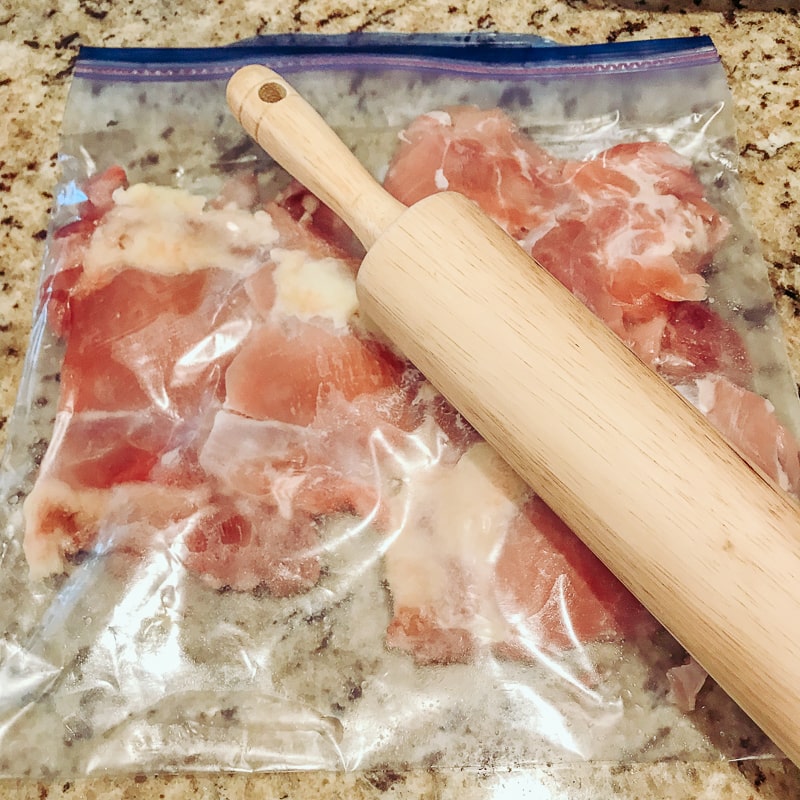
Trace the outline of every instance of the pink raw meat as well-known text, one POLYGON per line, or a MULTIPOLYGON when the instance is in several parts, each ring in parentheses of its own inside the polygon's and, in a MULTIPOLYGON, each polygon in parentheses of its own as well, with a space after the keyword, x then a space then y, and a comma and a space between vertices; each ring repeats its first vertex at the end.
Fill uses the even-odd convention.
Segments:
POLYGON ((44 301, 52 330, 64 340, 59 421, 35 487, 27 501, 25 546, 34 575, 60 571, 81 551, 113 549, 137 555, 159 542, 184 554, 185 565, 214 586, 245 590, 260 586, 279 596, 309 589, 319 577, 319 521, 328 515, 346 513, 387 525, 375 452, 378 438, 386 451, 420 423, 419 409, 412 404, 421 376, 371 335, 338 319, 335 307, 331 319, 303 316, 308 270, 324 270, 348 298, 357 264, 340 246, 342 227, 310 194, 295 186, 284 195, 290 210, 272 203, 272 217, 257 209, 241 214, 243 204, 258 201, 257 183, 243 175, 231 181, 206 211, 199 199, 157 188, 133 187, 129 195, 113 194, 127 185, 123 174, 115 169, 87 184, 86 216, 55 237, 69 243, 60 267, 46 285, 44 301), (156 242, 163 229, 163 217, 174 220, 169 249, 177 261, 165 260, 156 242), (125 265, 125 221, 141 240, 130 252, 136 266, 125 265), (224 264, 216 267, 196 245, 206 237, 224 264), (278 285, 281 264, 297 271, 278 285), (266 225, 263 235, 249 225, 266 225), (88 272, 83 260, 94 259, 88 272))
POLYGON ((536 660, 543 652, 551 654, 592 641, 613 640, 653 627, 653 620, 636 600, 603 565, 484 442, 471 445, 454 464, 443 461, 431 467, 419 484, 409 488, 408 523, 386 552, 387 576, 394 603, 393 617, 386 632, 389 646, 409 653, 420 663, 466 662, 482 652, 523 660, 536 660))
POLYGON ((695 709, 697 696, 708 678, 708 673, 690 656, 685 664, 670 668, 667 672, 667 677, 669 684, 672 701, 683 711, 689 712, 695 709))
POLYGON ((800 496, 800 446, 796 438, 779 420, 771 403, 759 395, 739 386, 722 376, 713 374, 698 377, 690 383, 680 384, 677 388, 701 410, 709 421, 751 462, 757 466, 780 487, 796 496, 800 496))
POLYGON ((703 300, 707 287, 701 273, 728 232, 728 223, 704 198, 704 190, 688 163, 666 144, 649 142, 617 145, 587 161, 563 161, 544 151, 519 132, 508 117, 498 110, 483 111, 472 107, 454 107, 420 116, 405 130, 385 180, 385 187, 407 205, 445 188, 466 194, 614 330, 643 359, 651 364, 660 357, 666 307, 663 301, 703 300))
POLYGON ((286 596, 309 590, 320 576, 319 537, 312 515, 296 510, 289 519, 285 518, 274 504, 237 494, 215 494, 190 524, 184 540, 188 551, 185 561, 186 566, 216 588, 228 587, 241 591, 262 587, 275 596, 286 596))
POLYGON ((522 238, 531 231, 550 225, 554 216, 563 205, 570 202, 571 190, 561 179, 562 163, 519 132, 509 117, 499 110, 483 111, 473 107, 454 107, 421 115, 401 134, 401 142, 385 179, 384 186, 404 203, 410 205, 426 196, 445 189, 462 193, 475 201, 515 238, 522 238))

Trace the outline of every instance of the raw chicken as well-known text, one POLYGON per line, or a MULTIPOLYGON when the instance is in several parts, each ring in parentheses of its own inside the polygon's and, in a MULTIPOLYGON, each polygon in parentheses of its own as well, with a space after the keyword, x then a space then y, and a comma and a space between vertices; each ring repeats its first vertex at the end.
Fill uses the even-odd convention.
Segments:
POLYGON ((698 377, 690 383, 684 383, 676 386, 739 451, 746 458, 760 469, 784 490, 800 497, 800 451, 798 442, 789 430, 776 417, 773 405, 766 399, 735 384, 723 376, 711 374, 698 377))
POLYGON ((670 687, 669 691, 672 701, 682 710, 688 712, 695 710, 697 697, 709 674, 690 656, 685 663, 667 670, 667 677, 670 687))
MULTIPOLYGON (((323 212, 296 221, 290 211, 272 203, 271 213, 239 207, 258 196, 250 180, 228 186, 214 204, 176 190, 140 185, 126 189, 125 175, 116 168, 88 182, 81 218, 55 235, 61 245, 57 271, 46 284, 44 296, 51 328, 65 343, 58 422, 35 488, 26 502, 25 547, 34 576, 60 571, 83 552, 113 548, 137 555, 155 546, 177 548, 186 566, 214 586, 245 590, 261 586, 280 596, 309 589, 319 577, 319 521, 328 514, 349 513, 385 525, 374 438, 395 442, 420 422, 412 401, 421 378, 413 368, 365 331, 358 318, 352 256, 316 233, 316 220, 330 218, 323 212)), ((296 189, 286 197, 293 204, 320 207, 316 199, 301 201, 296 189)))
POLYGON ((570 204, 572 193, 570 187, 562 179, 563 164, 517 131, 511 119, 499 110, 482 110, 472 107, 456 107, 420 115, 401 135, 401 143, 393 159, 384 182, 385 187, 407 206, 437 191, 456 191, 471 198, 486 211, 511 235, 519 240, 533 230, 549 228, 560 207, 570 204))
POLYGON ((386 553, 386 572, 394 603, 394 615, 388 629, 388 645, 411 653, 419 663, 443 663, 469 660, 481 652, 528 660, 569 647, 579 647, 585 642, 620 638, 654 623, 637 601, 485 442, 470 445, 454 466, 432 460, 423 479, 415 482, 403 499, 409 520, 386 553))
POLYGON ((384 346, 349 334, 338 333, 324 325, 310 324, 293 320, 281 325, 262 325, 252 331, 226 372, 226 408, 252 418, 277 420, 298 425, 308 425, 315 419, 320 402, 333 391, 338 391, 348 402, 366 394, 374 394, 398 385, 402 377, 403 365, 384 346))
POLYGON ((728 232, 729 224, 704 198, 704 190, 688 163, 666 144, 650 142, 618 145, 587 161, 558 160, 522 135, 501 111, 456 107, 419 116, 401 135, 401 143, 386 176, 385 187, 407 205, 445 188, 467 195, 615 331, 641 358, 652 364, 670 357, 663 342, 669 301, 704 300, 707 286, 701 273, 728 232))

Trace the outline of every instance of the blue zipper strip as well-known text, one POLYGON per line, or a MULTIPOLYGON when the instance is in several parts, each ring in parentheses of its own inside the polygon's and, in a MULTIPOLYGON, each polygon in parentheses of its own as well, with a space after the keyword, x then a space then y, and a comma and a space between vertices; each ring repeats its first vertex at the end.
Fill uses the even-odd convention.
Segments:
POLYGON ((300 34, 281 34, 216 48, 82 48, 74 71, 77 78, 142 81, 195 80, 226 79, 241 65, 256 62, 267 63, 276 70, 289 73, 311 69, 336 70, 370 67, 378 69, 409 69, 480 76, 508 77, 652 70, 719 63, 719 56, 711 39, 705 36, 669 39, 658 39, 589 45, 560 45, 538 37, 519 34, 495 34, 482 32, 469 34, 419 34, 363 33, 330 35, 300 34))

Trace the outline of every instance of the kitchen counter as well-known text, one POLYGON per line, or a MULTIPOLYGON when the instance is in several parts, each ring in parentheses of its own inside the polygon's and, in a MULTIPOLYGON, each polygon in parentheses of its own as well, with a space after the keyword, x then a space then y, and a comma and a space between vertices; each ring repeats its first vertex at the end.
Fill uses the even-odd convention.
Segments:
MULTIPOLYGON (((72 0, 58 4, 32 0, 8 0, 0 10, 0 98, 5 124, 0 129, 0 444, 2 449, 27 346, 35 287, 43 254, 48 211, 57 179, 59 127, 78 45, 216 46, 258 34, 293 31, 335 33, 357 30, 433 31, 494 30, 533 33, 570 43, 709 34, 722 55, 734 96, 741 160, 740 171, 772 280, 796 376, 800 373, 800 288, 796 281, 800 224, 800 144, 796 130, 800 92, 800 18, 770 0, 729 2, 622 0, 604 3, 593 0, 512 0, 500 4, 477 0, 372 0, 367 4, 341 0, 291 0, 287 2, 237 0, 213 5, 202 0, 137 0, 124 4, 106 0, 72 0)), ((542 766, 518 772, 379 772, 352 774, 197 775, 64 778, 52 782, 0 780, 0 798, 115 798, 149 796, 174 799, 192 796, 215 798, 331 797, 588 798, 787 798, 800 796, 800 772, 786 761, 766 759, 731 764, 719 762, 542 766)))

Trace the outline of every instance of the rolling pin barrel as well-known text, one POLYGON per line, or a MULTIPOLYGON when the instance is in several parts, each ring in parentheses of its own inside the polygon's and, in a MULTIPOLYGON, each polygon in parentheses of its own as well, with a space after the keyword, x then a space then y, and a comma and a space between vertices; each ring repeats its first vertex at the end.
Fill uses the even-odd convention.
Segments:
POLYGON ((800 760, 800 508, 737 454, 696 410, 632 354, 599 320, 464 197, 447 193, 434 195, 406 210, 382 190, 288 84, 264 67, 247 67, 233 78, 228 89, 230 106, 248 131, 290 172, 338 212, 370 249, 357 276, 361 308, 568 524, 795 762, 800 760), (275 101, 258 97, 262 86, 280 87, 275 101))

